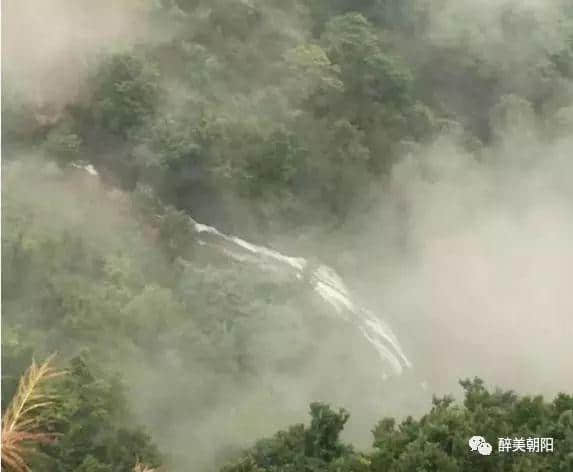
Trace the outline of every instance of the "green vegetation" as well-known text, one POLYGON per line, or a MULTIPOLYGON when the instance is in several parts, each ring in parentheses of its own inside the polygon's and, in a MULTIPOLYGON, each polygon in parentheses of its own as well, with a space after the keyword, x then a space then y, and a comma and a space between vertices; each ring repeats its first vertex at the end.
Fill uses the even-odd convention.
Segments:
POLYGON ((338 325, 327 316, 330 311, 296 282, 277 283, 256 268, 225 257, 195 240, 188 216, 259 243, 311 234, 321 247, 321 236, 336 231, 353 233, 352 217, 375 205, 374 189, 384 189, 394 165, 404 162, 407 155, 445 135, 479 162, 485 149, 512 137, 525 141, 534 132, 542 143, 573 132, 573 11, 567 0, 555 0, 549 20, 536 11, 508 1, 500 11, 495 35, 483 35, 478 21, 465 28, 455 1, 393 0, 159 0, 145 2, 150 35, 134 44, 115 46, 85 59, 77 95, 69 103, 37 103, 7 79, 3 82, 2 137, 2 395, 3 429, 31 361, 58 351, 58 366, 68 372, 47 384, 52 400, 37 411, 29 441, 37 443, 30 458, 2 453, 6 469, 63 472, 123 472, 166 465, 170 470, 279 471, 573 471, 573 398, 562 393, 551 402, 510 392, 488 392, 479 380, 464 382, 465 400, 462 407, 448 398, 436 399, 430 412, 418 420, 382 420, 374 430, 374 451, 361 452, 338 439, 349 414, 313 402, 310 427, 299 425, 260 442, 241 457, 239 451, 258 432, 293 419, 276 406, 291 399, 289 393, 269 391, 268 385, 295 386, 294 374, 308 374, 325 363, 337 366, 329 379, 344 384, 342 360, 324 352, 317 340, 336 339, 338 325), (469 453, 466 439, 478 433, 493 441, 504 435, 555 437, 556 453, 549 455, 516 455, 481 457, 469 453), (90 163, 99 171, 99 178, 73 166, 90 163), (240 424, 241 438, 229 433, 231 421, 240 424), (231 411, 235 404, 248 405, 237 414, 231 411))
POLYGON ((573 470, 573 396, 561 394, 549 403, 541 397, 521 397, 510 391, 488 391, 480 379, 461 381, 465 394, 463 405, 456 404, 451 397, 434 398, 432 410, 417 421, 409 417, 399 424, 392 418, 386 418, 379 422, 373 431, 374 439, 373 452, 361 453, 340 442, 339 435, 349 416, 343 409, 337 413, 324 404, 311 404, 311 426, 297 425, 276 434, 273 438, 261 440, 234 464, 222 468, 224 472, 305 471, 397 472, 418 470, 431 471, 565 471, 573 470), (512 438, 554 437, 555 442, 554 453, 528 454, 517 452, 497 452, 497 439, 508 437, 507 431, 512 431, 512 438), (470 452, 467 440, 478 433, 492 442, 494 452, 489 457, 470 452))
POLYGON ((498 122, 491 119, 492 111, 507 101, 506 96, 513 95, 533 109, 540 121, 551 119, 563 106, 571 76, 572 18, 565 2, 559 8, 560 20, 551 42, 543 43, 545 30, 533 10, 508 6, 503 10, 500 43, 482 45, 472 30, 447 32, 453 37, 438 41, 432 36, 442 20, 425 2, 386 0, 362 2, 325 1, 247 2, 237 0, 218 2, 159 1, 149 12, 152 27, 170 26, 165 39, 139 43, 129 50, 112 51, 93 66, 82 97, 66 108, 56 121, 41 126, 31 109, 6 87, 4 138, 6 147, 35 139, 51 157, 63 162, 81 158, 110 173, 123 188, 133 190, 138 184, 151 186, 164 202, 201 216, 208 202, 209 213, 232 228, 241 224, 227 202, 239 199, 257 215, 252 232, 297 230, 317 220, 338 224, 347 214, 367 206, 364 183, 376 183, 400 156, 406 142, 424 143, 455 122, 463 130, 469 149, 492 142, 498 122), (487 56, 486 46, 499 47, 498 54, 487 56), (530 37, 529 30, 538 24, 540 34, 530 37), (527 43, 518 55, 512 45, 527 43))

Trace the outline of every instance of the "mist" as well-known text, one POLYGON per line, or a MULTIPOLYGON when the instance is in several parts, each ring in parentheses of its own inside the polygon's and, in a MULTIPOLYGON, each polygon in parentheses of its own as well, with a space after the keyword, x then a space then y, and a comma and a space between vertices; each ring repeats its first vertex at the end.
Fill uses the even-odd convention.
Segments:
POLYGON ((491 383, 531 392, 540 390, 548 394, 571 388, 571 347, 568 340, 572 327, 572 304, 567 289, 573 254, 570 247, 572 224, 571 190, 564 177, 571 172, 572 138, 568 135, 549 143, 528 140, 527 147, 516 137, 487 150, 480 159, 463 151, 446 137, 406 159, 393 169, 388 189, 378 210, 362 225, 355 246, 368 249, 368 261, 376 254, 380 267, 368 266, 368 275, 357 282, 381 307, 380 312, 389 313, 396 330, 409 334, 402 340, 417 359, 413 362, 427 377, 433 389, 444 393, 455 388, 455 382, 469 370, 491 383))
MULTIPOLYGON (((218 138, 209 147, 224 177, 210 179, 208 193, 198 186, 174 201, 198 221, 222 226, 289 255, 317 259, 340 272, 356 299, 391 326, 413 366, 402 375, 383 379, 375 352, 358 331, 338 319, 306 286, 272 278, 253 265, 243 264, 194 246, 176 257, 177 269, 169 265, 151 224, 143 222, 135 209, 138 185, 116 187, 112 169, 126 150, 110 146, 99 163, 82 148, 81 161, 95 161, 98 176, 58 168, 42 146, 3 158, 28 164, 3 164, 3 221, 19 221, 21 208, 27 209, 31 242, 41 234, 68 231, 80 235, 98 252, 157 261, 125 269, 129 274, 148 271, 154 282, 133 282, 134 297, 121 308, 121 316, 146 317, 161 327, 160 348, 139 349, 134 340, 113 363, 129 384, 128 402, 159 446, 169 453, 174 470, 212 470, 255 441, 291 424, 306 421, 309 402, 322 401, 346 408, 352 415, 343 437, 366 450, 371 444, 371 429, 381 416, 422 415, 434 395, 459 394, 459 379, 476 376, 493 386, 547 395, 573 390, 573 302, 570 287, 573 276, 573 160, 573 80, 562 77, 548 85, 544 74, 529 76, 524 72, 533 62, 545 71, 544 53, 567 47, 566 27, 560 16, 561 1, 451 2, 426 17, 423 46, 397 45, 408 64, 425 52, 462 45, 491 71, 499 67, 493 98, 467 95, 466 89, 445 87, 430 96, 445 111, 438 130, 417 141, 404 136, 398 153, 384 162, 386 172, 352 181, 367 195, 368 205, 352 207, 339 225, 313 207, 309 212, 313 224, 281 232, 286 223, 269 221, 264 233, 255 222, 273 213, 265 206, 280 200, 289 216, 293 198, 273 195, 255 202, 228 188, 234 169, 229 154, 253 154, 254 130, 271 137, 275 121, 320 141, 329 128, 317 117, 317 132, 301 130, 316 117, 300 110, 305 99, 325 93, 342 94, 338 69, 320 51, 295 47, 311 39, 311 16, 306 10, 265 5, 263 17, 274 19, 241 60, 268 41, 273 49, 259 71, 242 63, 235 80, 220 71, 234 62, 228 57, 240 40, 213 39, 220 58, 199 47, 187 49, 194 68, 180 75, 178 58, 162 57, 160 111, 187 130, 186 122, 216 116, 206 130, 218 138), (218 306, 235 316, 233 336, 222 319, 222 343, 215 345, 199 326, 205 319, 218 319, 218 306), (534 32, 526 42, 511 40, 503 26, 508 10, 517 11, 516 39, 532 24, 534 32), (175 292, 182 294, 168 307, 178 314, 173 326, 162 326, 159 312, 167 309, 154 299, 169 300, 175 292), (238 362, 228 373, 226 349, 245 351, 247 369, 238 362), (235 143, 224 134, 235 125, 248 137, 235 143), (467 137, 486 123, 492 132, 470 142, 467 137), (555 95, 541 104, 545 85, 555 95), (315 53, 307 63, 292 56, 315 53), (201 93, 210 86, 216 92, 212 98, 201 93), (305 66, 316 74, 299 78, 305 66), (285 57, 293 59, 289 66, 279 65, 285 57), (194 83, 187 90, 181 77, 194 83), (480 102, 484 110, 467 109, 480 102), (215 79, 201 78, 206 69, 215 79), (456 120, 456 111, 470 118, 456 120)), ((3 2, 3 89, 17 92, 38 107, 48 104, 59 109, 85 99, 87 78, 105 51, 125 51, 136 45, 165 46, 175 34, 147 17, 153 2, 84 2, 61 0, 40 3, 20 0, 3 2)), ((165 167, 146 138, 153 126, 146 122, 132 161, 143 162, 154 183, 165 167)), ((46 343, 50 348, 62 345, 65 356, 81 352, 81 342, 50 331, 46 343)), ((113 337, 101 340, 99 356, 118 348, 113 337)), ((208 15, 197 15, 193 25, 201 33, 208 15)), ((377 135, 359 132, 352 139, 374 142, 377 135)), ((359 145, 339 148, 361 154, 359 145)), ((308 149, 326 153, 311 140, 308 149)), ((186 16, 185 8, 174 8, 174 15, 186 16)), ((430 3, 419 1, 419 11, 430 8, 430 3)), ((209 174, 197 164, 199 178, 209 174)))

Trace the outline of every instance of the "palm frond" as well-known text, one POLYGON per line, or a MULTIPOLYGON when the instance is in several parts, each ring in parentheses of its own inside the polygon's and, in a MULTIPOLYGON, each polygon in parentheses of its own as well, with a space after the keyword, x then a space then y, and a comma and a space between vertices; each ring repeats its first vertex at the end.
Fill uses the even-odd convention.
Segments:
POLYGON ((158 472, 159 470, 154 468, 150 468, 147 466, 138 461, 137 462, 134 467, 133 472, 158 472))
POLYGON ((24 458, 33 451, 34 444, 50 443, 55 440, 55 435, 37 431, 39 424, 38 411, 53 403, 54 397, 46 393, 42 387, 45 382, 56 377, 63 375, 65 372, 56 369, 53 364, 54 354, 39 366, 34 360, 20 380, 17 392, 12 399, 2 418, 2 435, 1 439, 2 451, 1 461, 4 468, 12 472, 28 472, 29 468, 24 458))

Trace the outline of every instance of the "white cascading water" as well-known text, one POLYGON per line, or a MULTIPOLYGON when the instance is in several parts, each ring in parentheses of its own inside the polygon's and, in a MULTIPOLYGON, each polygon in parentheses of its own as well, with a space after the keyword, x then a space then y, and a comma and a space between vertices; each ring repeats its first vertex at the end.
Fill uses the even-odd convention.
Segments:
POLYGON ((385 366, 390 366, 390 372, 385 368, 383 374, 385 379, 390 373, 398 374, 402 373, 403 369, 411 367, 411 363, 405 355, 396 337, 390 328, 371 312, 355 304, 347 288, 342 280, 333 269, 322 264, 316 268, 310 268, 307 259, 287 256, 267 247, 255 245, 235 236, 230 236, 222 233, 212 226, 201 224, 191 219, 200 243, 217 247, 230 257, 243 262, 252 262, 264 270, 277 271, 288 271, 298 279, 307 281, 321 298, 332 306, 337 314, 346 321, 358 327, 365 338, 375 349, 385 366))
MULTIPOLYGON (((402 373, 405 368, 411 368, 411 363, 405 355, 396 337, 388 325, 371 312, 355 304, 345 284, 336 272, 330 267, 322 265, 313 268, 305 258, 287 256, 267 247, 256 245, 237 237, 224 234, 214 227, 199 223, 190 218, 196 236, 200 244, 213 247, 230 257, 241 262, 249 262, 266 271, 286 273, 300 280, 306 281, 322 299, 332 306, 339 317, 358 328, 364 337, 376 351, 383 365, 383 379, 387 378, 391 374, 398 375, 402 373)), ((77 168, 81 168, 93 176, 99 176, 93 165, 71 164, 77 168)))

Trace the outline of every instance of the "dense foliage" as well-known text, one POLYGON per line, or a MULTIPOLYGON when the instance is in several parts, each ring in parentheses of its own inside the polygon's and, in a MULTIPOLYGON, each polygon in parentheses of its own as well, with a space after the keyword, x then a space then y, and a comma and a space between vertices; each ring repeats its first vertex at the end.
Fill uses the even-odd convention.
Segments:
POLYGON ((256 212, 254 235, 260 230, 292 229, 315 220, 334 223, 368 202, 363 185, 374 182, 397 160, 407 143, 428 141, 446 127, 459 126, 470 149, 490 143, 496 132, 491 112, 513 94, 532 107, 540 120, 547 120, 570 103, 572 19, 566 2, 559 6, 561 18, 549 38, 545 26, 532 10, 508 3, 501 11, 501 32, 490 43, 469 25, 467 32, 449 26, 446 14, 461 14, 445 1, 443 19, 423 0, 383 0, 363 2, 327 1, 246 2, 238 0, 214 2, 159 1, 149 10, 150 27, 170 29, 162 38, 110 53, 99 62, 91 59, 91 74, 79 98, 55 117, 42 119, 6 85, 4 140, 6 147, 33 140, 54 158, 64 162, 81 158, 109 171, 124 188, 133 190, 138 183, 152 186, 165 202, 227 227, 237 227, 241 220, 234 210, 238 199, 256 212), (445 38, 434 36, 443 26, 445 38), (530 29, 538 27, 539 33, 530 37, 530 29))
POLYGON ((418 470, 431 471, 570 471, 573 464, 573 396, 560 394, 550 403, 541 397, 519 396, 510 391, 488 391, 480 379, 461 381, 465 394, 463 405, 457 405, 451 397, 434 398, 432 410, 417 421, 410 417, 397 424, 394 418, 386 418, 380 421, 373 431, 374 438, 373 451, 369 453, 358 453, 350 446, 342 444, 338 437, 349 416, 343 409, 337 413, 324 404, 311 404, 311 420, 309 428, 299 425, 277 433, 273 438, 261 440, 234 464, 222 468, 223 472, 304 471, 402 472, 418 470), (507 438, 510 430, 512 438, 540 438, 550 437, 554 439, 554 451, 534 454, 519 451, 497 452, 498 438, 507 438), (492 443, 493 451, 489 457, 470 451, 467 440, 475 435, 483 436, 492 443))
MULTIPOLYGON (((544 139, 571 132, 573 124, 573 11, 568 0, 553 0, 557 18, 548 28, 533 10, 510 1, 502 4, 495 36, 483 35, 479 23, 464 28, 456 2, 413 0, 162 0, 145 2, 150 37, 85 58, 77 96, 64 104, 30 98, 11 80, 3 81, 2 126, 2 407, 4 411, 32 357, 42 358, 55 351, 68 374, 52 386, 59 401, 45 413, 45 428, 58 434, 58 442, 42 446, 34 470, 81 472, 131 471, 139 459, 152 467, 165 462, 175 469, 207 470, 235 457, 238 440, 220 424, 235 422, 247 438, 275 418, 231 412, 236 402, 276 413, 276 423, 285 423, 276 405, 290 401, 293 373, 313 373, 326 355, 315 341, 339 336, 352 346, 352 334, 338 333, 336 321, 313 322, 316 316, 328 311, 296 282, 277 283, 262 272, 199 246, 193 237, 188 216, 258 242, 300 234, 324 234, 337 229, 353 232, 349 219, 372 205, 372 189, 384 186, 390 169, 407 155, 445 133, 473 157, 511 133, 523 137, 534 127, 544 139), (277 378, 288 386, 281 392, 266 392, 277 378), (76 166, 90 163, 100 172, 96 178, 76 166)), ((297 426, 259 443, 227 471, 404 471, 495 470, 512 471, 573 470, 572 398, 561 394, 552 403, 507 392, 488 392, 479 381, 465 382, 465 406, 440 398, 425 417, 397 424, 385 419, 375 429, 374 452, 362 453, 338 440, 348 415, 313 403, 310 427, 297 426), (536 456, 479 457, 468 454, 467 436, 478 432, 488 438, 509 434, 555 436, 556 454, 536 456)), ((339 372, 329 373, 331 382, 345 383, 339 372)), ((342 357, 327 359, 338 366, 346 362, 342 357)))

